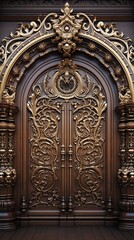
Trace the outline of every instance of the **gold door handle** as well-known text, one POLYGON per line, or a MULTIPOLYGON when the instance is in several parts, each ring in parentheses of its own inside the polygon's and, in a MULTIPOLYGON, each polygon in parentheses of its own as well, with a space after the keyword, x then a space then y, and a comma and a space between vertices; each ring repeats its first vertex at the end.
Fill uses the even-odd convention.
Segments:
POLYGON ((61 211, 63 214, 66 210, 65 194, 66 189, 65 188, 65 156, 66 158, 65 153, 65 130, 66 132, 65 128, 66 124, 65 126, 66 122, 64 121, 66 121, 65 116, 65 107, 63 104, 62 109, 62 137, 61 152, 61 175, 62 187, 61 185, 62 190, 61 205, 61 211))
POLYGON ((70 104, 69 113, 69 196, 68 205, 68 209, 70 213, 73 211, 72 195, 72 159, 73 161, 72 157, 73 153, 72 142, 72 108, 70 104))

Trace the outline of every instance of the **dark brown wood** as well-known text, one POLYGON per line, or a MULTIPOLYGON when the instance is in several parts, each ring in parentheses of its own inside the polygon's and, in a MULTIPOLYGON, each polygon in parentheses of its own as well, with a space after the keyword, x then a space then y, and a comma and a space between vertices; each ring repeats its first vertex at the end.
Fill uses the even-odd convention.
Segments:
POLYGON ((23 228, 25 227, 19 228, 15 231, 3 232, 1 232, 1 240, 27 240, 25 239, 32 240, 38 239, 41 240, 91 240, 119 240, 132 240, 134 235, 134 230, 132 231, 121 231, 115 228, 111 228, 107 227, 108 228, 95 226, 94 227, 90 226, 86 226, 64 227, 59 227, 47 226, 49 227, 41 226, 30 226, 32 227, 23 228))
MULTIPOLYGON (((16 167, 19 177, 16 186, 16 190, 15 197, 18 214, 17 221, 30 221, 30 224, 37 224, 40 222, 49 224, 53 223, 58 224, 58 220, 63 221, 62 225, 75 224, 105 224, 105 220, 111 224, 116 220, 117 216, 114 210, 118 209, 118 187, 116 183, 115 175, 117 171, 119 162, 115 158, 117 155, 119 136, 117 134, 116 115, 112 115, 112 111, 116 114, 113 110, 115 109, 117 99, 114 100, 115 95, 112 86, 112 80, 108 82, 112 92, 109 93, 105 83, 109 77, 107 75, 108 73, 102 69, 98 63, 95 69, 99 68, 99 70, 105 77, 101 79, 101 75, 97 74, 96 77, 104 86, 107 95, 108 107, 106 113, 104 126, 106 134, 104 158, 104 179, 102 183, 102 194, 104 197, 104 202, 101 207, 97 207, 92 204, 88 206, 82 207, 78 207, 78 199, 77 202, 77 208, 76 205, 74 193, 76 191, 75 186, 75 178, 76 174, 75 169, 75 148, 74 139, 76 134, 75 123, 73 119, 75 116, 73 112, 75 110, 69 110, 72 102, 77 101, 74 99, 70 100, 66 103, 60 100, 59 101, 63 102, 64 109, 63 116, 60 114, 60 119, 63 120, 63 130, 61 131, 62 124, 59 120, 59 130, 58 135, 62 140, 65 136, 65 173, 64 169, 61 176, 61 169, 58 176, 59 186, 59 193, 62 199, 64 194, 67 207, 61 216, 60 211, 61 207, 56 208, 44 206, 34 207, 30 208, 29 202, 33 187, 31 183, 30 156, 31 156, 30 149, 30 141, 29 143, 31 127, 29 119, 30 115, 26 106, 30 94, 28 95, 30 89, 32 89, 32 85, 38 75, 36 69, 42 64, 42 73, 46 67, 47 59, 44 58, 43 63, 36 63, 38 64, 30 68, 19 86, 16 100, 18 103, 20 111, 16 120, 17 127, 16 136, 16 159, 20 159, 16 163, 16 167), (68 211, 68 205, 70 197, 70 190, 72 197, 73 203, 75 207, 71 206, 73 210, 72 213, 68 211), (23 208, 27 203, 29 211, 25 211, 20 204, 22 197, 23 194, 26 202, 23 202, 23 208), (70 155, 69 150, 70 140, 72 141, 73 156, 70 155), (70 124, 72 124, 71 130, 72 134, 71 139, 70 138, 70 124), (27 88, 24 87, 26 82, 28 83, 27 88), (110 98, 113 99, 113 104, 111 104, 110 98), (70 169, 72 169, 70 172, 69 168, 70 164, 72 165, 70 169), (22 214, 20 208, 24 210, 22 214), (69 162, 72 157, 72 163, 69 162), (35 77, 34 71, 36 71, 36 75, 35 77), (33 74, 29 75, 30 71, 33 74), (114 152, 111 151, 115 148, 114 152), (111 141, 108 139, 114 139, 111 141)), ((92 72, 93 66, 92 59, 86 60, 86 56, 76 56, 74 60, 78 66, 84 64, 81 68, 83 72, 83 74, 88 71, 92 72)), ((48 67, 55 69, 55 63, 53 63, 53 56, 50 57, 48 67)), ((60 154, 62 142, 60 142, 59 149, 59 159, 62 159, 60 154)), ((64 202, 62 202, 62 207, 64 202)))

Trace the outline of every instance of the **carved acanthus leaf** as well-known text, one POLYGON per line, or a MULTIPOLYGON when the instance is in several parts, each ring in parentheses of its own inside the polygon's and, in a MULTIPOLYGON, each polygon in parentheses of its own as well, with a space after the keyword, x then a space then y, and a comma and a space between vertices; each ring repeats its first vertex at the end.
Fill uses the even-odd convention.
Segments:
POLYGON ((119 94, 120 104, 125 104, 129 102, 131 102, 132 98, 131 100, 131 93, 129 89, 123 85, 123 87, 122 85, 119 89, 119 94))
POLYGON ((105 38, 109 39, 111 43, 119 49, 127 59, 129 63, 130 63, 132 68, 134 69, 134 64, 133 66, 134 58, 134 46, 132 45, 132 41, 129 37, 125 37, 125 36, 123 32, 119 32, 118 28, 117 28, 115 23, 113 23, 107 24, 101 21, 99 22, 97 22, 96 17, 93 22, 94 27, 93 27, 96 32, 102 34, 105 38))
POLYGON ((61 8, 61 12, 63 13, 63 16, 61 16, 57 19, 54 19, 50 20, 53 22, 53 28, 56 32, 57 36, 56 35, 55 41, 58 41, 58 50, 63 53, 64 56, 70 56, 72 52, 74 52, 76 49, 76 42, 79 41, 79 42, 81 41, 78 36, 78 32, 80 31, 81 27, 82 19, 78 19, 73 15, 70 14, 74 11, 70 8, 68 3, 67 2, 62 10, 61 8), (60 39, 60 43, 59 41, 60 39))
MULTIPOLYGON (((42 21, 38 18, 39 19, 35 22, 36 21, 31 21, 31 22, 26 24, 20 23, 20 26, 17 28, 15 33, 11 32, 9 37, 5 37, 2 41, 3 44, 0 47, 0 63, 2 64, 0 67, 0 73, 3 68, 8 58, 19 46, 23 44, 24 47, 25 43, 25 40, 34 38, 33 37, 33 36, 37 36, 35 38, 46 33, 52 29, 52 26, 50 22, 49 23, 47 22, 50 16, 58 17, 57 16, 57 14, 55 14, 51 13, 53 14, 48 14, 42 21)), ((29 41, 31 41, 30 39, 29 41)))
POLYGON ((119 32, 114 23, 108 24, 101 21, 96 21, 96 18, 92 21, 89 16, 83 13, 72 14, 73 10, 67 2, 62 10, 61 8, 62 16, 55 13, 51 13, 46 16, 42 22, 39 18, 36 22, 32 21, 27 25, 21 24, 19 28, 17 29, 15 33, 11 33, 9 38, 6 38, 2 40, 3 43, 0 48, 0 61, 2 64, 0 71, 2 70, 9 56, 23 43, 24 45, 28 43, 24 41, 28 38, 30 42, 35 38, 39 37, 41 35, 46 34, 53 33, 53 38, 56 34, 55 40, 58 46, 58 50, 63 53, 64 56, 69 57, 77 48, 77 43, 82 41, 81 33, 88 35, 93 35, 97 34, 99 38, 99 35, 103 41, 103 37, 109 40, 109 44, 111 44, 117 48, 126 58, 132 69, 134 69, 133 62, 134 52, 134 48, 132 44, 132 39, 124 37, 124 34, 119 32))
POLYGON ((3 94, 3 101, 10 104, 14 104, 15 96, 16 92, 15 91, 15 87, 13 86, 8 86, 4 89, 3 94))

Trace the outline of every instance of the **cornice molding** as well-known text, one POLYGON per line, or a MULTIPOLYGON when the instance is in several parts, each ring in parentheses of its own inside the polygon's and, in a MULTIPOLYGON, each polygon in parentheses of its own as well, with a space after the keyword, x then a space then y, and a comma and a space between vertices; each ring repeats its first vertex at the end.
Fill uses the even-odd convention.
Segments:
POLYGON ((103 6, 101 5, 110 6, 130 6, 134 5, 133 0, 67 0, 48 0, 1 0, 0 3, 1 6, 10 6, 8 5, 15 6, 26 6, 24 7, 31 6, 44 6, 44 5, 56 7, 54 6, 62 6, 67 2, 71 4, 73 6, 77 6, 75 5, 82 6, 86 6, 84 5, 91 6, 103 6))
MULTIPOLYGON (((17 6, 19 7, 13 6, 9 6, 7 7, 3 6, 0 10, 0 21, 23 21, 36 20, 39 15, 40 17, 52 12, 60 13, 61 6, 60 5, 52 6, 39 6, 41 5, 35 6, 30 6, 26 5, 28 6, 17 6)), ((74 9, 74 13, 83 12, 90 16, 94 16, 99 17, 100 20, 109 21, 134 21, 134 13, 133 15, 134 10, 134 6, 110 6, 112 7, 100 5, 102 6, 88 6, 90 7, 85 6, 81 6, 81 7, 77 5, 74 7, 71 5, 74 9)))

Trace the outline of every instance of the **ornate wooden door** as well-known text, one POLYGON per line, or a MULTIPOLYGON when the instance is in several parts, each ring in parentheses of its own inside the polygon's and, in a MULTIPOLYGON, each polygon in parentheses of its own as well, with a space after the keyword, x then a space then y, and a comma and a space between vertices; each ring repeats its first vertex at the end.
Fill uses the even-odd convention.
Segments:
POLYGON ((104 168, 105 158, 105 121, 104 119, 107 107, 105 92, 102 85, 97 82, 96 78, 87 71, 83 69, 78 71, 75 64, 69 58, 62 61, 57 70, 50 70, 43 74, 38 79, 31 87, 27 98, 28 126, 28 144, 29 148, 28 152, 29 184, 28 190, 29 200, 29 213, 42 215, 44 210, 44 217, 54 217, 62 219, 73 219, 73 217, 78 220, 80 217, 83 219, 91 217, 91 213, 94 209, 104 214, 105 186, 105 172, 104 168))
POLYGON ((9 38, 5 38, 0 49, 1 60, 0 109, 1 113, 0 124, 0 142, 1 146, 0 155, 1 162, 0 173, 1 190, 0 195, 0 208, 2 212, 0 228, 13 229, 15 219, 19 222, 52 224, 62 222, 72 222, 85 224, 112 223, 119 219, 121 228, 132 229, 134 225, 134 213, 132 205, 134 198, 133 186, 134 178, 132 162, 133 158, 133 104, 134 100, 133 81, 133 48, 130 39, 124 37, 113 24, 105 24, 101 21, 92 20, 84 13, 72 14, 73 10, 67 2, 59 14, 53 12, 45 16, 43 20, 39 19, 28 24, 21 24, 15 33, 11 33, 9 38), (119 186, 117 182, 117 176, 121 185, 120 208, 119 207, 119 186), (120 121, 115 110, 119 104, 120 121), (18 109, 18 116, 14 117, 18 109), (119 143, 119 130, 121 139, 119 143), (122 161, 120 165, 119 156, 122 161))

